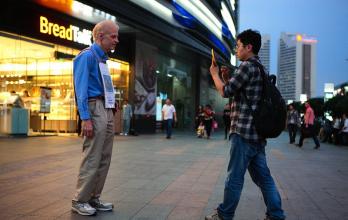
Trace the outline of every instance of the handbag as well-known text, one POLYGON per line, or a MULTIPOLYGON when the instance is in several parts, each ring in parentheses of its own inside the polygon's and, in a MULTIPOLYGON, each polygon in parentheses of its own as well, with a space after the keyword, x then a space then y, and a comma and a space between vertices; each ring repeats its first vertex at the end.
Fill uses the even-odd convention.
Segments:
POLYGON ((217 121, 214 120, 213 122, 213 126, 211 126, 215 129, 219 128, 218 127, 218 125, 217 121))
POLYGON ((301 134, 303 137, 304 138, 312 137, 313 135, 313 127, 312 125, 308 125, 308 127, 305 126, 305 124, 303 124, 301 130, 301 134))

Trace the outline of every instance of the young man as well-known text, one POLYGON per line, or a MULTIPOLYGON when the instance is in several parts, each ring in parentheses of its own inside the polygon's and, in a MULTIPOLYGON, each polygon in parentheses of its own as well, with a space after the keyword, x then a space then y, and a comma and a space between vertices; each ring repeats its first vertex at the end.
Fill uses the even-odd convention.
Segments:
POLYGON ((287 123, 288 131, 289 135, 290 143, 291 144, 295 143, 296 135, 298 126, 300 125, 300 117, 296 109, 295 109, 293 104, 289 104, 288 106, 287 119, 287 123))
POLYGON ((106 64, 107 56, 107 52, 113 51, 118 43, 118 34, 119 26, 112 21, 108 20, 97 23, 93 30, 93 36, 95 43, 80 53, 74 60, 74 84, 78 109, 82 123, 82 135, 84 136, 83 149, 83 156, 79 171, 76 193, 72 201, 72 210, 82 215, 94 215, 97 211, 110 211, 114 208, 112 203, 104 203, 99 199, 106 179, 110 164, 113 144, 114 132, 114 120, 115 100, 111 77, 106 64))
POLYGON ((132 110, 132 106, 129 104, 127 99, 125 99, 123 103, 122 109, 123 127, 123 133, 120 134, 123 135, 127 136, 129 132, 130 128, 130 124, 132 117, 133 113, 132 110))
POLYGON ((225 98, 234 97, 231 106, 231 124, 230 133, 231 141, 230 160, 228 166, 228 175, 225 182, 224 197, 223 201, 218 207, 216 212, 211 215, 205 217, 206 220, 219 220, 217 219, 229 220, 233 219, 240 197, 242 191, 246 170, 248 170, 255 184, 260 187, 267 207, 266 215, 266 219, 278 220, 285 219, 285 216, 281 206, 281 199, 279 193, 272 177, 266 161, 265 149, 266 141, 258 135, 252 122, 251 110, 248 105, 244 95, 251 101, 253 110, 256 109, 258 100, 260 100, 262 87, 262 78, 260 70, 255 63, 260 61, 257 55, 261 45, 261 35, 257 32, 249 29, 241 33, 237 36, 236 56, 242 62, 233 77, 228 80, 228 70, 225 66, 221 69, 224 82, 219 78, 219 69, 214 61, 210 68, 210 72, 219 93, 225 98))
MULTIPOLYGON (((314 149, 318 149, 320 148, 320 144, 314 129, 314 123, 315 115, 313 110, 310 105, 308 101, 306 102, 305 103, 305 109, 306 107, 304 118, 304 123, 302 129, 307 130, 306 134, 307 133, 309 133, 309 137, 312 137, 314 141, 316 146, 315 145, 314 149)), ((298 147, 302 147, 304 138, 306 138, 303 131, 302 130, 299 142, 298 147)))
POLYGON ((164 121, 164 125, 166 130, 166 138, 169 139, 171 138, 172 133, 173 121, 173 117, 176 123, 177 119, 176 112, 174 105, 172 105, 171 100, 168 98, 167 98, 164 105, 162 109, 162 117, 164 121))
POLYGON ((342 137, 342 141, 343 145, 348 145, 348 121, 347 116, 344 112, 342 116, 343 124, 342 122, 343 126, 341 130, 342 137))

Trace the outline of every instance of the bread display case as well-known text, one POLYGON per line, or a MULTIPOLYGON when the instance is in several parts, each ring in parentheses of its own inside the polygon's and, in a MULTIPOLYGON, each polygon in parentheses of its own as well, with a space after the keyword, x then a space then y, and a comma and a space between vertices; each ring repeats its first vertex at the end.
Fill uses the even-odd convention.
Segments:
POLYGON ((30 128, 35 132, 58 132, 71 133, 76 132, 77 126, 77 120, 75 103, 73 98, 69 95, 64 98, 56 97, 52 97, 50 107, 50 113, 44 113, 40 112, 40 97, 33 98, 31 105, 30 128))

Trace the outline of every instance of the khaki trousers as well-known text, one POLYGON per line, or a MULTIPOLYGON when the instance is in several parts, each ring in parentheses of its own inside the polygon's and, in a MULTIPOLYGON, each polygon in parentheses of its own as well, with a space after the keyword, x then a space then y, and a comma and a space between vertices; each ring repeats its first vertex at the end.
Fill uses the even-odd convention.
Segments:
POLYGON ((91 118, 93 125, 93 138, 88 138, 84 137, 83 148, 83 155, 81 164, 79 170, 76 193, 73 200, 81 202, 87 202, 92 198, 99 198, 103 189, 110 164, 112 153, 114 134, 114 116, 111 109, 105 109, 103 100, 95 99, 97 100, 89 100, 88 104, 91 118))

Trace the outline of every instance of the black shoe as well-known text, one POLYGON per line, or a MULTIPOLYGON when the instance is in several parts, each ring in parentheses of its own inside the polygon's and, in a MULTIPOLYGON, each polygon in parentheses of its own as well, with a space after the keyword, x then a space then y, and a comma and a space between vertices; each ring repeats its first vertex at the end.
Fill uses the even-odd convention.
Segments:
POLYGON ((295 145, 300 148, 302 147, 302 145, 298 144, 295 145))
POLYGON ((314 149, 319 149, 320 147, 320 145, 316 146, 315 145, 314 149))

